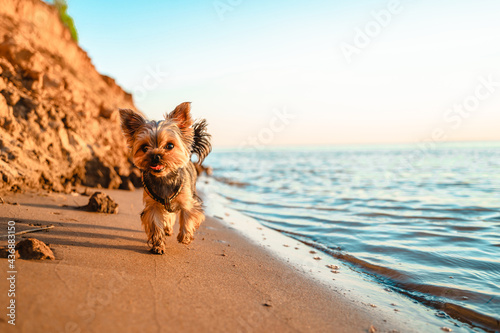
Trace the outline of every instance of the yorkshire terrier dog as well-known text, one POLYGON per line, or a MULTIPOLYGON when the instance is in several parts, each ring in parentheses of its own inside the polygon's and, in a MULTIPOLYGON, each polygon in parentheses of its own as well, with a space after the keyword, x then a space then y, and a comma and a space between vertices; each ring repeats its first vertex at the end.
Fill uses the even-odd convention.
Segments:
POLYGON ((195 166, 191 159, 192 154, 196 154, 198 158, 196 164, 200 165, 211 150, 210 136, 206 131, 207 124, 205 119, 193 123, 190 111, 190 103, 181 103, 170 113, 165 115, 165 119, 160 121, 149 121, 137 113, 129 109, 120 109, 121 125, 132 155, 132 161, 142 172, 142 181, 144 189, 143 198, 145 207, 140 216, 144 228, 148 238, 148 242, 152 247, 150 251, 155 254, 163 254, 165 250, 165 236, 171 236, 177 216, 180 224, 179 233, 177 239, 180 243, 189 244, 193 239, 194 232, 205 219, 201 201, 196 192, 196 180, 197 174, 195 166))

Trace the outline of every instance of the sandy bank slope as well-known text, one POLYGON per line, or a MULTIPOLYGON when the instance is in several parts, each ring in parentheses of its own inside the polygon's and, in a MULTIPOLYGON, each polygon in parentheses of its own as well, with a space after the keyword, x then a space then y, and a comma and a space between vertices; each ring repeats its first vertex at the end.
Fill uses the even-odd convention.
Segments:
MULTIPOLYGON (((4 197, 5 201, 16 202, 20 205, 0 204, 0 222, 1 234, 6 234, 7 220, 16 220, 17 231, 32 228, 28 224, 56 225, 52 231, 28 234, 49 244, 58 260, 41 262, 16 260, 17 276, 16 287, 17 317, 15 330, 6 322, 5 309, 0 317, 0 331, 31 332, 251 332, 273 331, 278 332, 298 331, 311 332, 366 332, 372 324, 381 331, 401 328, 395 323, 386 323, 367 309, 356 307, 337 293, 325 289, 237 235, 234 231, 212 218, 201 227, 193 244, 188 247, 178 244, 172 236, 167 245, 167 255, 157 256, 148 253, 138 215, 141 209, 141 192, 106 191, 120 204, 120 212, 116 216, 77 211, 64 205, 84 205, 89 197, 53 194, 41 196, 28 194, 4 197)), ((0 279, 0 299, 3 309, 7 301, 7 279, 0 279)), ((2 272, 7 272, 7 259, 0 259, 2 272)), ((2 238, 1 246, 7 242, 2 238)))

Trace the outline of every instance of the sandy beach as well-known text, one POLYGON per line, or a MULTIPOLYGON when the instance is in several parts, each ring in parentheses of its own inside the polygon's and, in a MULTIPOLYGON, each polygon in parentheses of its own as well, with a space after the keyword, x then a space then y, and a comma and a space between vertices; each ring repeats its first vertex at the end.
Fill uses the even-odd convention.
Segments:
MULTIPOLYGON (((34 237, 50 245, 56 257, 54 261, 15 260, 16 326, 8 325, 5 313, 0 318, 0 331, 5 332, 262 332, 368 332, 372 326, 379 332, 386 331, 402 332, 419 331, 423 328, 439 331, 439 327, 417 319, 354 302, 339 292, 318 283, 240 235, 228 225, 210 216, 199 230, 193 243, 188 246, 178 244, 172 236, 168 241, 166 255, 161 256, 149 254, 138 215, 141 210, 141 191, 105 190, 119 205, 119 213, 114 215, 77 211, 74 207, 86 204, 89 197, 80 195, 44 194, 11 194, 2 197, 5 203, 0 206, 0 218, 3 235, 9 220, 16 221, 16 232, 40 226, 54 225, 54 229, 18 236, 18 241, 24 237, 34 237)), ((3 278, 0 283, 2 309, 6 312, 8 282, 3 278)), ((3 273, 8 270, 6 259, 1 259, 3 273)))
MULTIPOLYGON (((105 1, 98 4, 82 1, 0 0, 0 332, 464 332, 500 332, 500 260, 499 139, 497 59, 500 27, 493 4, 393 4, 357 3, 337 1, 309 3, 220 1, 197 3, 105 1), (189 246, 178 243, 175 235, 167 240, 165 255, 151 255, 140 220, 144 186, 160 201, 167 198, 198 225, 201 210, 193 195, 195 179, 190 160, 199 165, 196 191, 204 199, 206 218, 189 246), (82 209, 96 191, 111 196, 120 208, 115 215, 82 209), (45 250, 48 260, 28 259, 33 246, 45 250), (7 259, 6 247, 17 244, 19 258, 7 259)), ((112 214, 116 204, 105 206, 112 214)))

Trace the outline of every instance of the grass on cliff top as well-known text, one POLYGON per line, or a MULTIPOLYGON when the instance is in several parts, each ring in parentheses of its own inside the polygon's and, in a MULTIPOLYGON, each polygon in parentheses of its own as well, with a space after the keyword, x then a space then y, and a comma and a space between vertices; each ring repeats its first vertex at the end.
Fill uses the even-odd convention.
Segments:
POLYGON ((68 5, 66 0, 53 0, 52 3, 54 7, 58 10, 60 18, 64 25, 69 29, 71 36, 74 41, 78 43, 78 34, 73 19, 67 12, 68 5))

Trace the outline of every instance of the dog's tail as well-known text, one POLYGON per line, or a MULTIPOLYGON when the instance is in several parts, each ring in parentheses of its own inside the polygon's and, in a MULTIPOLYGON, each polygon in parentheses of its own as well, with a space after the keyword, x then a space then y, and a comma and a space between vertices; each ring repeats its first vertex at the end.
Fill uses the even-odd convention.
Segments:
POLYGON ((211 135, 207 133, 207 123, 205 119, 201 119, 196 121, 193 126, 194 133, 193 142, 191 153, 197 155, 198 159, 197 164, 201 165, 206 156, 211 152, 212 148, 210 141, 211 135))

